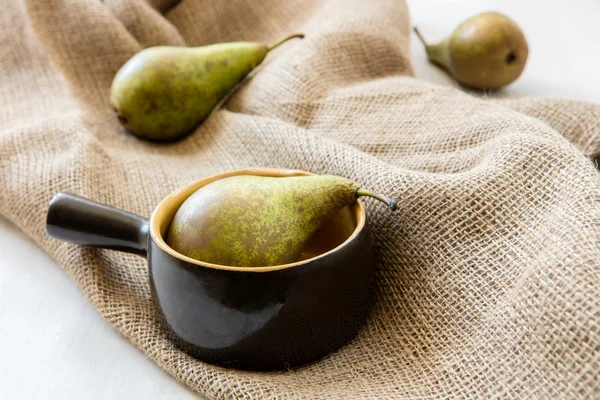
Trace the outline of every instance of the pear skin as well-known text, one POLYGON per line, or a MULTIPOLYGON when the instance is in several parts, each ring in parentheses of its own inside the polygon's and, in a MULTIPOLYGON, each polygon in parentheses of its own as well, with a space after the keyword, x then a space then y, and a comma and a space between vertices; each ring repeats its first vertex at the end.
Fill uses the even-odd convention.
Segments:
POLYGON ((139 137, 157 141, 170 141, 178 139, 192 131, 207 118, 215 106, 249 73, 263 61, 269 51, 291 38, 302 37, 301 33, 289 36, 270 46, 259 43, 247 42, 224 43, 192 48, 169 46, 158 46, 145 49, 135 55, 123 65, 116 75, 112 83, 110 100, 120 122, 129 132, 139 137))
POLYGON ((300 256, 303 247, 324 221, 346 206, 353 203, 360 196, 371 196, 387 204, 390 209, 396 209, 396 202, 388 197, 381 196, 360 188, 357 184, 345 178, 329 175, 322 175, 280 178, 244 175, 225 178, 214 182, 199 189, 182 204, 174 216, 167 234, 167 244, 176 251, 191 258, 214 264, 243 267, 254 267, 280 265, 296 261, 300 256))
POLYGON ((468 19, 464 22, 447 38, 436 44, 428 45, 417 28, 413 28, 424 45, 430 61, 444 69, 459 83, 464 86, 476 89, 495 89, 503 87, 513 82, 520 76, 524 69, 528 58, 528 44, 522 31, 516 23, 506 16, 497 12, 486 12, 468 19))

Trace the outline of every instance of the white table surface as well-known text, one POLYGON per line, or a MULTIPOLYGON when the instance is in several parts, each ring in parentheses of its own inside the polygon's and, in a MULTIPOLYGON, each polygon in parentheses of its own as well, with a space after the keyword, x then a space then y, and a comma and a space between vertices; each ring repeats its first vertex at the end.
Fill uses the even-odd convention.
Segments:
MULTIPOLYGON (((58 266, 31 241, 5 220, 0 217, 0 399, 180 399, 195 398, 194 394, 163 372, 105 322, 58 266)), ((597 44, 600 37, 600 0, 408 0, 412 19, 429 41, 433 42, 442 38, 467 17, 485 10, 498 10, 510 16, 522 26, 530 45, 530 58, 524 74, 516 83, 495 96, 522 97, 529 96, 573 98, 600 102, 600 82, 597 71, 600 60, 597 44)), ((447 85, 454 84, 443 72, 427 63, 422 47, 413 34, 411 56, 418 78, 447 85)))

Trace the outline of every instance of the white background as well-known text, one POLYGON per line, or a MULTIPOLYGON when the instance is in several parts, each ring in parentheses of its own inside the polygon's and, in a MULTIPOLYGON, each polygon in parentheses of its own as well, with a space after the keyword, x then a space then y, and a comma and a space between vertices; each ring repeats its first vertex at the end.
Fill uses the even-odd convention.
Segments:
MULTIPOLYGON (((192 393, 163 372, 107 324, 57 265, 34 244, 6 221, 0 218, 0 398, 7 399, 179 399, 195 398, 192 393)), ((573 98, 600 102, 600 81, 598 77, 600 25, 600 0, 408 0, 412 19, 430 43, 440 40, 466 18, 483 10, 498 10, 508 15, 521 25, 529 42, 530 56, 525 72, 517 82, 493 96, 516 97, 540 96, 573 98)), ((442 71, 428 64, 422 47, 413 34, 411 56, 418 78, 447 85, 454 84, 442 71)))

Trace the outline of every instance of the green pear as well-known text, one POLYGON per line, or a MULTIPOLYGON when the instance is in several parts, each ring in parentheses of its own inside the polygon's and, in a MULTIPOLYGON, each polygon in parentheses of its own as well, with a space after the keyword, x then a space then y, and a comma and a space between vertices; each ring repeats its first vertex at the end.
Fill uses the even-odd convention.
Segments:
POLYGON ((470 18, 461 24, 449 37, 434 45, 427 44, 417 28, 413 28, 424 45, 430 61, 446 70, 456 81, 465 86, 477 89, 494 89, 503 87, 513 82, 520 76, 524 69, 528 58, 528 44, 522 31, 516 23, 506 16, 497 12, 486 12, 470 18))
POLYGON ((177 139, 189 133, 206 119, 217 104, 250 72, 263 61, 268 52, 291 38, 304 36, 300 34, 293 34, 269 46, 260 43, 248 42, 223 43, 193 48, 169 46, 161 46, 148 48, 136 54, 122 66, 112 82, 110 100, 120 122, 130 132, 140 137, 156 141, 169 141, 177 139))
POLYGON ((229 266, 250 267, 281 265, 298 260, 303 247, 324 221, 346 206, 353 203, 360 196, 370 196, 386 203, 390 209, 396 210, 396 203, 393 199, 372 193, 361 188, 355 183, 345 178, 329 175, 300 176, 296 177, 270 177, 243 175, 230 177, 215 181, 199 189, 183 202, 174 217, 168 230, 167 244, 176 251, 191 258, 210 263, 229 266))

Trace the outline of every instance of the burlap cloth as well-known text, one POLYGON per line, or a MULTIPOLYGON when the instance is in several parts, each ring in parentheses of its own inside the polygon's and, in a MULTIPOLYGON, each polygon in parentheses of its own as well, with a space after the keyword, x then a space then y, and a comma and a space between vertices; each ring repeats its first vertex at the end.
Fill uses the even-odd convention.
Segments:
POLYGON ((490 398, 591 398, 599 396, 600 346, 600 175, 585 155, 600 149, 600 106, 564 100, 497 101, 471 96, 454 89, 436 86, 413 79, 408 49, 409 25, 407 8, 402 0, 229 0, 185 0, 164 17, 142 1, 4 0, 0 6, 0 212, 34 239, 70 275, 103 317, 168 373, 207 398, 490 398), (48 202, 57 191, 70 191, 147 216, 166 194, 202 176, 248 166, 296 168, 345 176, 399 199, 399 212, 394 214, 367 200, 376 240, 377 274, 377 302, 369 322, 354 341, 321 361, 289 372, 257 373, 228 370, 199 362, 174 348, 158 327, 152 309, 145 261, 135 256, 59 243, 46 237, 44 225, 48 202), (109 88, 116 70, 142 47, 161 44, 197 46, 221 41, 250 40, 270 42, 293 31, 305 31, 307 39, 290 42, 274 53, 253 78, 191 136, 177 144, 153 145, 123 133, 109 105, 109 88))

